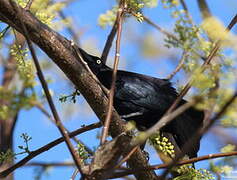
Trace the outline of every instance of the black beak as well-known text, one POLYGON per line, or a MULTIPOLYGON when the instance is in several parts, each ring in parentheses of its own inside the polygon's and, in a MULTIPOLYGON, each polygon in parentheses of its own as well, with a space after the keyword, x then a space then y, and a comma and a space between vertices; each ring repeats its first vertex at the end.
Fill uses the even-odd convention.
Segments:
POLYGON ((91 61, 92 63, 93 60, 91 56, 92 55, 90 55, 82 49, 80 47, 79 49, 80 53, 84 61, 88 62, 91 61))
POLYGON ((96 56, 91 55, 87 53, 87 52, 80 48, 77 49, 79 50, 81 57, 82 55, 83 60, 87 62, 88 65, 94 74, 97 74, 102 68, 102 66, 98 66, 97 61, 97 60, 101 59, 96 56))

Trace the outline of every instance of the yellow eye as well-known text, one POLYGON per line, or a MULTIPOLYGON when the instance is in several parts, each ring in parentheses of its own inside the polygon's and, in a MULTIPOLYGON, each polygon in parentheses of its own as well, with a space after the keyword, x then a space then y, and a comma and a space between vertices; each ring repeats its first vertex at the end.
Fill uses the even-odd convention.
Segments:
POLYGON ((97 64, 101 64, 101 60, 98 59, 96 62, 97 64))

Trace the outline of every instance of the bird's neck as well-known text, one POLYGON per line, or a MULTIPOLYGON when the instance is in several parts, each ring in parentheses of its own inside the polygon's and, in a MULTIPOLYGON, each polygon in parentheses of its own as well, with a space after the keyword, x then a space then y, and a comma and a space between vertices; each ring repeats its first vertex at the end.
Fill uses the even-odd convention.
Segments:
POLYGON ((97 75, 97 77, 102 84, 107 88, 110 89, 111 85, 112 77, 112 69, 110 67, 106 66, 104 67, 103 67, 97 75))

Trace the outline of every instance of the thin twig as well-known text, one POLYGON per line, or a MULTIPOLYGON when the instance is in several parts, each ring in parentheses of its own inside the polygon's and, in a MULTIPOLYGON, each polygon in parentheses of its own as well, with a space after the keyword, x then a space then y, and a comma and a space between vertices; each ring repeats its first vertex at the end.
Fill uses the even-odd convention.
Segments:
POLYGON ((4 37, 10 28, 9 24, 7 27, 3 29, 0 33, 0 38, 1 40, 3 36, 4 37))
MULTIPOLYGON (((69 23, 72 25, 68 25, 67 24, 66 29, 69 33, 70 34, 71 34, 73 41, 77 43, 79 45, 80 45, 78 33, 77 35, 76 30, 74 30, 74 27, 72 23, 69 23)), ((60 15, 62 19, 66 19, 66 17, 63 11, 61 11, 63 10, 59 11, 59 15, 60 15)))
POLYGON ((30 101, 30 104, 39 109, 52 123, 55 123, 54 119, 52 117, 49 112, 45 109, 41 103, 36 101, 32 101, 31 103, 30 101))
MULTIPOLYGON (((49 113, 43 106, 42 104, 36 101, 30 103, 33 105, 41 111, 51 122, 55 124, 55 122, 51 115, 49 113)), ((83 144, 85 148, 86 151, 91 155, 93 155, 93 151, 80 140, 75 137, 72 137, 73 140, 78 144, 83 144)), ((65 128, 65 129, 67 132, 68 134, 69 132, 69 130, 65 128)))
MULTIPOLYGON (((54 104, 51 96, 49 90, 48 86, 43 74, 35 52, 31 41, 29 37, 28 32, 23 22, 22 21, 20 22, 22 27, 23 33, 25 37, 32 56, 37 72, 37 74, 41 84, 46 96, 46 98, 48 102, 53 115, 57 126, 60 132, 65 139, 65 141, 72 156, 74 161, 82 176, 83 178, 84 176, 84 174, 82 170, 82 163, 80 162, 83 162, 80 156, 77 155, 71 142, 67 132, 66 131, 63 125, 57 112, 56 108, 54 104)), ((11 0, 10 1, 10 2, 16 13, 20 16, 22 15, 18 6, 18 5, 11 0)))
POLYGON ((75 169, 70 179, 70 180, 74 180, 76 177, 79 171, 77 170, 79 169, 75 169))
POLYGON ((192 25, 193 27, 194 25, 192 18, 190 14, 187 6, 184 0, 180 0, 182 6, 186 13, 186 16, 189 20, 192 25))
POLYGON ((189 12, 186 4, 184 0, 180 0, 180 2, 184 10, 188 13, 189 12))
POLYGON ((207 3, 206 4, 206 0, 197 0, 199 8, 201 12, 203 19, 206 19, 212 16, 212 15, 207 3))
MULTIPOLYGON (((177 37, 173 34, 164 29, 152 21, 147 17, 143 15, 143 17, 144 21, 151 25, 152 26, 165 35, 169 38, 170 38, 178 42, 181 41, 177 38, 179 37, 177 37)), ((201 55, 196 51, 197 50, 192 49, 191 49, 193 53, 202 58, 202 59, 206 59, 201 55)), ((130 13, 135 16, 136 14, 133 12, 130 13)))
MULTIPOLYGON (((52 148, 61 143, 65 141, 63 136, 49 143, 38 149, 34 151, 31 151, 30 154, 15 164, 7 169, 1 172, 0 173, 0 178, 4 178, 5 177, 11 173, 16 169, 22 166, 35 157, 44 152, 47 151, 52 148)), ((79 134, 83 133, 87 131, 93 130, 93 129, 101 127, 101 123, 96 123, 89 125, 76 130, 70 133, 69 132, 69 137, 73 137, 79 134)))
POLYGON ((114 169, 118 168, 129 159, 132 155, 139 147, 140 146, 135 146, 123 159, 119 162, 118 163, 114 169))
POLYGON ((114 39, 117 32, 117 20, 116 20, 110 33, 108 37, 102 53, 101 58, 102 62, 105 64, 106 64, 107 58, 112 45, 114 39))
POLYGON ((75 163, 73 162, 47 162, 49 163, 41 162, 32 162, 28 163, 21 167, 39 166, 46 167, 52 167, 50 166, 58 167, 73 166, 75 166, 75 163))
POLYGON ((120 44, 121 38, 122 26, 124 6, 125 1, 122 0, 120 3, 120 6, 117 13, 117 17, 118 23, 117 21, 118 27, 117 25, 118 31, 116 42, 116 48, 114 64, 113 69, 112 77, 111 88, 109 94, 108 112, 107 113, 105 123, 102 130, 101 143, 102 144, 104 144, 105 141, 109 131, 109 127, 111 120, 112 109, 113 103, 113 99, 114 95, 116 78, 118 65, 119 61, 120 53, 120 44))
MULTIPOLYGON (((237 151, 233 151, 233 152, 224 153, 210 154, 198 157, 185 160, 180 161, 176 164, 179 165, 191 164, 193 163, 206 160, 220 158, 233 156, 237 156, 237 151)), ((133 170, 130 169, 124 170, 124 168, 120 169, 125 171, 123 172, 114 173, 114 175, 110 178, 117 178, 130 175, 134 173, 136 171, 140 171, 155 170, 167 168, 170 165, 166 163, 165 164, 153 165, 143 169, 139 169, 133 170)))
POLYGON ((169 80, 173 78, 177 72, 179 72, 183 66, 186 58, 188 57, 188 55, 186 51, 185 50, 182 54, 182 56, 179 62, 179 63, 173 72, 167 76, 167 80, 168 78, 169 80))
MULTIPOLYGON (((143 15, 143 19, 149 24, 154 27, 159 31, 164 34, 168 37, 173 39, 177 41, 179 41, 179 39, 173 34, 167 31, 158 25, 153 22, 147 17, 143 15)), ((135 13, 133 12, 132 13, 135 17, 135 13)))
POLYGON ((224 141, 225 144, 232 144, 236 146, 237 146, 237 138, 236 136, 232 136, 235 134, 231 134, 227 131, 229 130, 224 127, 219 125, 219 126, 214 125, 216 126, 212 127, 212 129, 210 130, 213 135, 214 133, 214 136, 220 137, 221 141, 224 141))
POLYGON ((25 10, 30 10, 31 6, 33 2, 33 0, 29 0, 26 5, 25 8, 25 10))
POLYGON ((231 104, 234 102, 237 96, 237 90, 236 90, 232 97, 228 100, 218 113, 209 121, 208 120, 208 124, 202 128, 199 128, 197 132, 188 140, 181 149, 181 152, 178 154, 177 155, 169 165, 165 171, 163 173, 161 177, 164 179, 168 174, 172 167, 174 167, 183 156, 188 153, 192 146, 194 144, 206 133, 219 118, 223 116, 223 115, 231 104))

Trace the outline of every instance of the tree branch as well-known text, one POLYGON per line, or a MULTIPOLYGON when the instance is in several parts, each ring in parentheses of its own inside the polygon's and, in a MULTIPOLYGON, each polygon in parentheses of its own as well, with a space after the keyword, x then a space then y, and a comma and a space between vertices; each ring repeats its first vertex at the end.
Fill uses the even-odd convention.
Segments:
POLYGON ((71 162, 51 162, 47 163, 43 162, 30 162, 32 163, 28 163, 25 165, 21 167, 25 167, 35 166, 48 167, 53 167, 51 166, 58 167, 69 167, 67 166, 71 167, 69 166, 75 167, 75 163, 71 162))
POLYGON ((174 71, 170 74, 167 76, 167 79, 171 80, 175 75, 176 73, 180 71, 184 64, 185 60, 188 56, 188 53, 184 51, 182 54, 182 55, 181 59, 180 59, 178 64, 174 71))
POLYGON ((119 61, 120 53, 120 43, 121 39, 122 25, 124 9, 125 1, 123 0, 121 0, 119 8, 117 14, 117 31, 118 31, 116 43, 116 49, 114 63, 112 77, 111 88, 109 94, 108 112, 107 113, 105 122, 102 130, 101 143, 102 144, 104 144, 109 131, 109 126, 111 121, 111 117, 113 104, 114 95, 116 78, 117 74, 117 70, 119 61))
POLYGON ((207 0, 197 0, 199 8, 201 12, 203 19, 206 19, 212 16, 210 10, 206 1, 207 0))
MULTIPOLYGON (((0 173, 0 178, 3 178, 7 176, 11 173, 16 169, 22 166, 35 157, 44 152, 49 150, 50 149, 63 142, 64 142, 64 138, 62 137, 53 141, 38 149, 34 151, 31 151, 29 155, 24 158, 9 168, 1 172, 0 173)), ((101 123, 95 123, 81 128, 74 131, 70 133, 69 132, 69 137, 73 137, 77 135, 93 129, 101 127, 101 123)))
MULTIPOLYGON (((34 101, 35 102, 30 102, 30 103, 41 111, 51 122, 55 124, 55 121, 54 120, 49 113, 43 106, 40 102, 34 101)), ((83 144, 85 148, 86 151, 91 155, 93 155, 93 151, 81 141, 75 137, 72 137, 72 138, 75 142, 75 143, 79 144, 83 144)), ((69 133, 69 131, 70 130, 66 129, 67 133, 69 133)))
MULTIPOLYGON (((10 5, 8 0, 0 0, 0 20, 10 25, 21 33, 22 31, 20 24, 20 18, 25 25, 29 32, 30 39, 40 47, 54 62, 65 74, 81 92, 93 110, 103 123, 105 118, 108 101, 107 96, 104 92, 100 83, 94 79, 92 74, 89 73, 84 62, 81 58, 78 57, 72 46, 71 42, 54 31, 44 24, 43 24, 30 13, 21 8, 20 9, 22 16, 16 16, 10 5)), ((124 122, 120 118, 117 112, 113 109, 111 118, 110 129, 110 134, 115 137, 125 131, 124 122)), ((148 165, 146 157, 142 154, 141 150, 137 150, 132 156, 129 160, 130 166, 135 169, 140 167, 144 167, 148 165)), ((147 171, 142 173, 138 172, 136 176, 139 179, 143 180, 152 179, 156 179, 156 174, 152 171, 147 171)))
MULTIPOLYGON (((176 164, 180 166, 181 165, 190 164, 201 161, 212 159, 220 158, 224 157, 237 156, 237 151, 233 151, 233 152, 224 153, 210 154, 198 157, 185 160, 180 161, 176 164)), ((149 168, 141 169, 136 170, 138 171, 155 170, 167 168, 170 165, 166 163, 166 164, 153 165, 148 167, 149 168)), ((124 172, 118 172, 114 173, 112 177, 109 178, 119 178, 121 177, 130 175, 134 173, 134 170, 124 170, 124 172)))
MULTIPOLYGON (((173 34, 167 31, 158 25, 153 22, 147 17, 143 15, 143 18, 145 22, 146 22, 155 28, 162 33, 168 37, 173 39, 177 41, 179 41, 177 37, 173 34)), ((132 15, 136 17, 136 15, 133 11, 132 14, 132 15)))
POLYGON ((102 62, 105 64, 106 64, 107 58, 112 45, 114 39, 117 32, 117 22, 116 20, 111 31, 108 37, 102 53, 101 58, 102 62))

